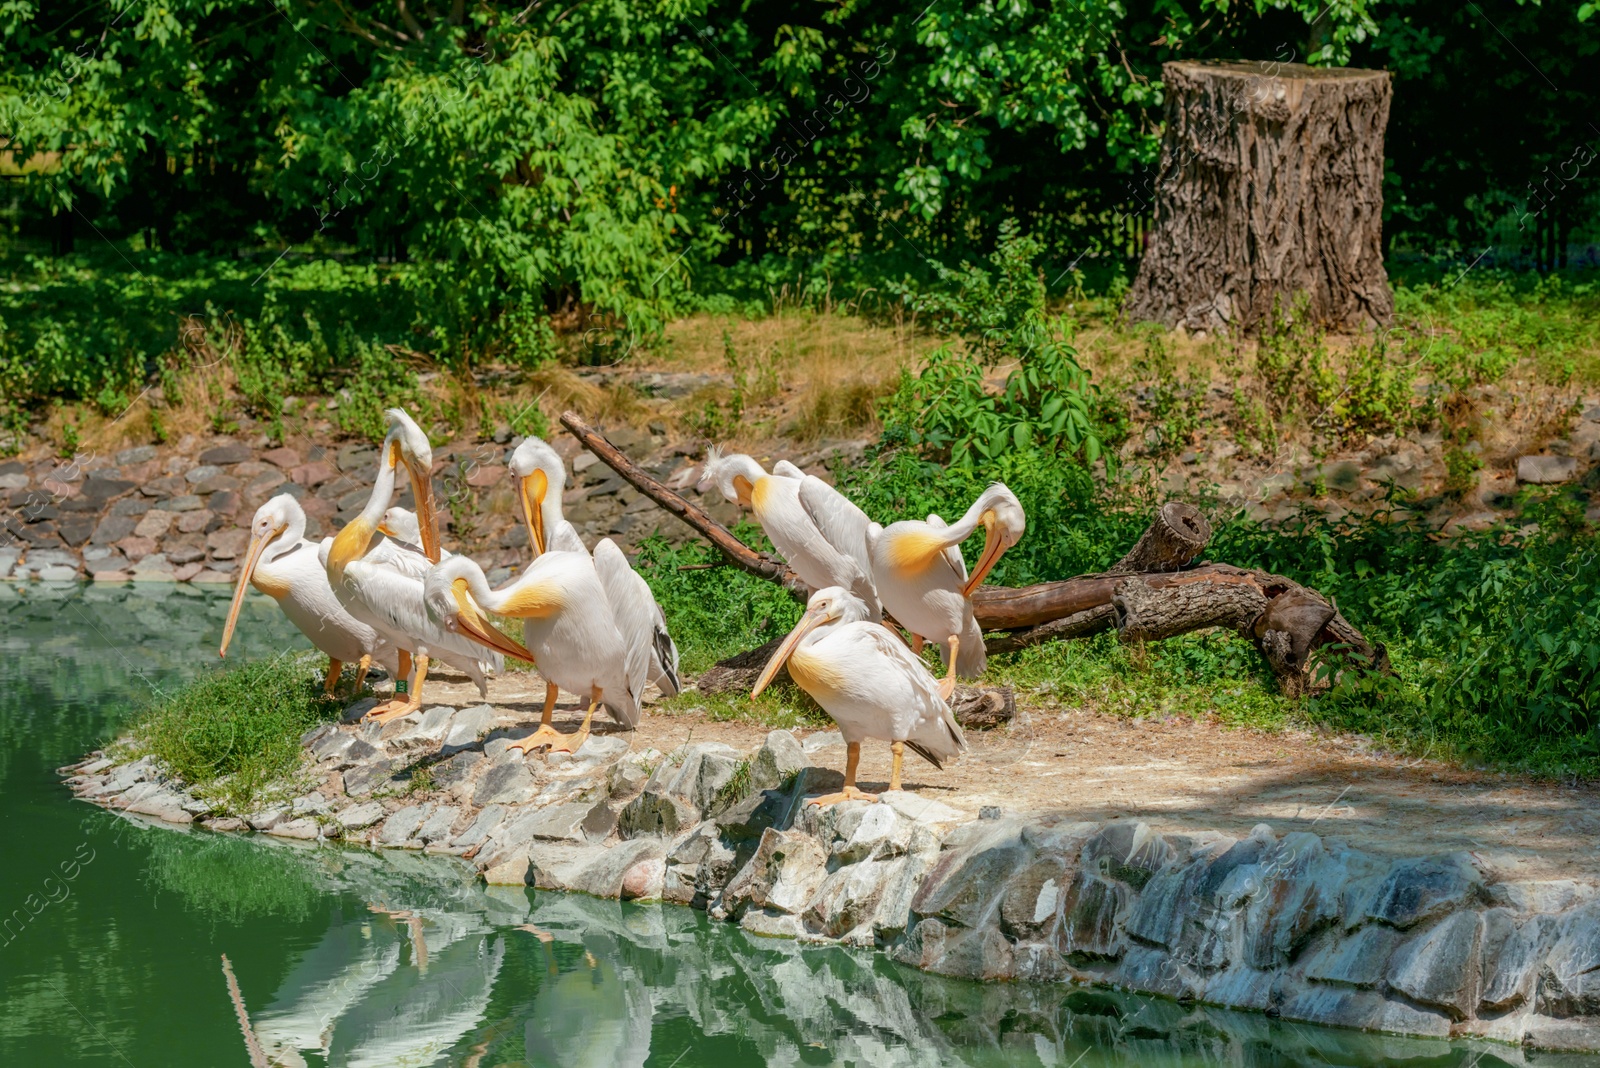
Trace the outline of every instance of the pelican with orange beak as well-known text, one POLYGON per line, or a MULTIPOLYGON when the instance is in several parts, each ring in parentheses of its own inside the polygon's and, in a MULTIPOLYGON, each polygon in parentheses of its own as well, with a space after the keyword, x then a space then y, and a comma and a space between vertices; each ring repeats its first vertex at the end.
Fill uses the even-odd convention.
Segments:
MULTIPOLYGON (((550 550, 589 554, 574 526, 563 517, 561 501, 567 478, 565 465, 558 453, 540 438, 528 437, 512 454, 510 464, 535 560, 550 550)), ((680 693, 679 655, 668 631, 665 618, 647 583, 636 573, 615 544, 605 540, 596 546, 594 557, 597 569, 613 584, 626 584, 630 589, 611 598, 616 622, 626 641, 646 645, 650 659, 647 677, 666 697, 680 693)), ((534 640, 525 633, 525 643, 534 640)))
POLYGON ((235 628, 248 585, 273 598, 287 617, 331 661, 323 689, 332 695, 346 663, 359 663, 354 687, 358 694, 373 659, 398 678, 398 650, 369 626, 350 616, 334 595, 318 556, 318 544, 305 538, 307 516, 295 497, 283 493, 267 501, 256 511, 251 524, 251 538, 227 618, 219 652, 224 658, 235 628))
POLYGON ((431 484, 432 453, 426 435, 405 412, 395 408, 386 412, 390 427, 382 445, 377 478, 366 506, 321 551, 329 584, 340 604, 353 616, 393 643, 399 650, 394 698, 368 712, 366 717, 382 722, 417 710, 431 657, 438 658, 468 675, 486 697, 486 675, 503 667, 500 657, 486 654, 480 645, 433 623, 424 607, 423 575, 441 559, 431 484), (415 499, 420 552, 384 536, 379 529, 394 498, 398 467, 406 467, 415 499))
POLYGON ((553 751, 575 752, 587 738, 595 709, 603 704, 614 720, 629 730, 638 725, 648 666, 648 648, 625 640, 612 609, 612 596, 627 598, 627 588, 617 581, 612 554, 622 554, 608 539, 597 545, 595 560, 584 553, 552 551, 539 556, 518 578, 497 589, 492 589, 479 565, 459 554, 431 569, 425 581, 427 610, 437 625, 497 652, 535 664, 548 686, 539 729, 509 746, 524 752, 547 746, 553 751), (588 699, 588 709, 578 733, 567 736, 553 728, 553 710, 561 688, 588 699), (505 635, 485 617, 485 611, 523 621, 526 646, 505 635))
POLYGON ((745 454, 723 454, 713 448, 707 457, 698 489, 703 494, 716 487, 728 501, 748 507, 773 545, 804 582, 814 590, 837 585, 851 590, 863 603, 874 621, 881 618, 879 599, 873 587, 866 537, 871 522, 862 510, 827 483, 782 460, 769 475, 754 458, 745 454))
POLYGON ((520 509, 528 532, 534 558, 550 551, 569 551, 587 554, 588 550, 572 524, 563 517, 562 498, 567 478, 565 465, 558 453, 542 439, 530 436, 513 451, 509 465, 516 487, 520 509))
POLYGON ((848 800, 877 801, 877 796, 857 789, 856 780, 862 740, 889 741, 892 753, 891 791, 901 789, 903 754, 908 746, 938 768, 967 749, 965 740, 938 683, 922 661, 880 623, 871 622, 864 603, 842 587, 829 587, 812 594, 804 615, 767 664, 751 692, 756 698, 786 663, 792 679, 837 722, 848 749, 843 791, 811 799, 810 804, 829 805, 848 800))
POLYGON ((958 522, 948 526, 935 514, 924 521, 901 521, 884 528, 872 523, 867 532, 873 582, 886 612, 912 632, 918 652, 924 638, 937 644, 947 671, 940 690, 947 701, 954 692, 957 674, 970 679, 981 675, 986 666, 986 651, 970 598, 1003 554, 1020 540, 1027 526, 1024 511, 1016 496, 1001 482, 988 486, 958 522), (959 546, 981 526, 985 529, 985 543, 976 566, 969 578, 959 546))

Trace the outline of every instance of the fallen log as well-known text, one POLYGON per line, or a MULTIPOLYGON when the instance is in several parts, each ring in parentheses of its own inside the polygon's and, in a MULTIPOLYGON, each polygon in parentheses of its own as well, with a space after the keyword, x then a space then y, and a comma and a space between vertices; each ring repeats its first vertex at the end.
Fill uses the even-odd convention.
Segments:
MULTIPOLYGON (((989 654, 1009 652, 1051 640, 1068 640, 1114 629, 1123 642, 1153 641, 1215 626, 1233 630, 1256 645, 1288 697, 1327 685, 1341 670, 1391 671, 1384 645, 1370 642, 1322 595, 1280 575, 1218 563, 1194 563, 1210 539, 1212 527, 1195 506, 1181 501, 1164 504, 1132 549, 1108 571, 1020 588, 982 586, 972 594, 976 619, 985 631, 1004 631, 985 642, 989 654), (1319 670, 1319 652, 1337 659, 1319 670)), ((811 591, 782 561, 748 547, 712 517, 633 463, 576 413, 565 412, 560 421, 580 442, 642 493, 700 533, 740 569, 781 585, 803 603, 811 591)), ((776 646, 776 641, 721 662, 701 677, 698 688, 707 693, 750 687, 776 646)))

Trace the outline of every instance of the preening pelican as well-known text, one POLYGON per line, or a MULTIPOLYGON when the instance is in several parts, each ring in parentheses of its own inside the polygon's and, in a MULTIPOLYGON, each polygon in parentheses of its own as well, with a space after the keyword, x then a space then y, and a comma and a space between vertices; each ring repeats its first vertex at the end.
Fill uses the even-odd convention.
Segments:
POLYGON ((265 502, 256 512, 251 523, 251 540, 241 569, 218 654, 225 658, 248 584, 272 597, 295 626, 330 660, 324 688, 331 695, 346 663, 359 663, 355 686, 358 695, 373 658, 398 679, 398 650, 370 627, 350 615, 336 599, 318 555, 318 544, 305 538, 306 515, 296 498, 284 493, 265 502))
MULTIPOLYGON (((594 550, 595 563, 609 594, 614 582, 628 585, 625 597, 619 590, 611 598, 619 630, 627 642, 645 644, 650 656, 647 677, 666 697, 680 693, 679 655, 667 629, 665 618, 645 581, 631 568, 621 550, 605 539, 594 550), (602 547, 609 547, 611 559, 601 562, 602 547)), ((549 551, 588 552, 572 524, 563 517, 561 500, 567 476, 562 458, 544 440, 530 436, 514 451, 510 463, 535 559, 549 551)))
POLYGON ((487 697, 486 672, 499 670, 503 663, 499 658, 486 656, 480 645, 431 621, 424 602, 423 574, 441 558, 434 517, 431 478, 432 453, 425 434, 401 409, 388 409, 389 430, 382 447, 377 478, 365 509, 342 529, 322 551, 327 575, 336 598, 352 614, 399 648, 395 697, 366 715, 381 722, 410 713, 419 707, 430 658, 435 657, 466 673, 487 697), (378 528, 394 496, 397 467, 405 465, 413 487, 422 552, 416 553, 381 535, 378 528))
POLYGON ((698 489, 703 494, 714 486, 729 500, 749 508, 779 553, 813 590, 834 586, 847 588, 866 605, 870 620, 881 620, 880 600, 874 588, 866 537, 870 522, 865 513, 832 487, 782 460, 771 476, 750 456, 742 454, 723 455, 713 448, 708 456, 698 489))
POLYGON ((922 661, 880 623, 870 622, 865 603, 841 587, 828 587, 813 593, 802 619, 778 649, 757 680, 751 698, 759 695, 786 661, 792 678, 837 722, 848 749, 843 792, 812 799, 811 804, 831 804, 847 800, 878 800, 854 786, 862 740, 889 740, 893 756, 890 790, 900 790, 904 747, 908 746, 937 766, 967 749, 965 739, 937 682, 922 661))
POLYGON ((513 451, 509 466, 517 485, 518 498, 535 558, 548 551, 589 552, 572 525, 563 518, 562 499, 567 476, 565 466, 559 454, 539 437, 528 437, 513 451))
POLYGON ((940 688, 946 700, 953 694, 956 674, 970 678, 980 676, 986 666, 986 653, 971 601, 971 593, 983 581, 1003 553, 1022 538, 1026 525, 1023 508, 1013 493, 1001 483, 990 484, 956 524, 948 526, 935 514, 926 521, 901 521, 884 528, 872 523, 867 534, 873 580, 884 609, 918 638, 936 642, 948 670, 940 688), (986 530, 985 545, 976 568, 969 578, 959 547, 981 524, 986 530))
POLYGON ((606 540, 597 545, 597 559, 575 552, 548 552, 536 559, 519 577, 498 589, 492 589, 479 565, 459 555, 432 568, 425 579, 428 613, 449 631, 502 653, 534 664, 547 682, 546 700, 537 732, 510 745, 524 753, 543 746, 573 752, 585 742, 595 709, 603 703, 615 721, 631 729, 639 722, 649 654, 644 644, 624 640, 608 598, 614 584, 621 593, 622 583, 604 580, 599 570, 610 557, 606 540), (589 699, 588 711, 578 732, 570 737, 555 731, 551 721, 556 700, 562 688, 589 699), (482 614, 483 610, 524 621, 524 646, 500 632, 482 614))

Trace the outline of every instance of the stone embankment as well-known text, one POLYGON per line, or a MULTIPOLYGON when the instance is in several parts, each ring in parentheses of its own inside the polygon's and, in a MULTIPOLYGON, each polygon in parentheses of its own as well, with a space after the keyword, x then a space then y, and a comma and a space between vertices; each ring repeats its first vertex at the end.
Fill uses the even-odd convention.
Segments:
POLYGON ((774 730, 754 752, 702 741, 665 752, 632 750, 622 735, 595 735, 577 752, 527 760, 506 746, 515 718, 481 706, 439 707, 391 724, 325 724, 304 736, 308 764, 300 787, 246 818, 217 814, 146 757, 119 764, 101 753, 63 773, 86 801, 171 823, 462 856, 489 882, 692 905, 753 933, 878 948, 899 962, 953 977, 1086 983, 1264 1013, 1286 1020, 1428 1036, 1476 1036, 1542 1048, 1600 1051, 1600 885, 1577 879, 1522 880, 1499 873, 1473 853, 1393 857, 1303 830, 1281 835, 1265 824, 1241 837, 1217 832, 1158 832, 1139 820, 1082 821, 1063 811, 966 813, 916 793, 886 793, 882 802, 810 807, 805 797, 836 786, 843 747, 833 731, 801 741, 774 730))

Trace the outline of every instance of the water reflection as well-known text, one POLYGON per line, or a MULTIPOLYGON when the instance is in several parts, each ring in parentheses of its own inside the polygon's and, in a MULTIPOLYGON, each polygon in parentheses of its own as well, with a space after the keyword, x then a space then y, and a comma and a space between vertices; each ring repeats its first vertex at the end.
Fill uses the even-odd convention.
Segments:
MULTIPOLYGON (((308 895, 339 903, 319 941, 296 954, 268 1001, 250 1006, 254 1028, 275 1065, 548 1065, 572 1068, 746 1064, 912 1066, 1266 1065, 1389 1064, 1491 1066, 1529 1063, 1521 1051, 1502 1047, 1359 1034, 1272 1021, 1266 1017, 1055 985, 977 984, 906 970, 875 954, 757 938, 681 907, 636 905, 478 885, 467 869, 448 859, 162 831, 173 857, 151 870, 176 874, 187 902, 236 918, 239 904, 226 879, 193 880, 180 873, 241 867, 208 854, 251 851, 308 895)), ((1596 1064, 1594 1059, 1543 1056, 1539 1064, 1596 1064)), ((295 906, 282 898, 259 902, 268 910, 295 906)))

